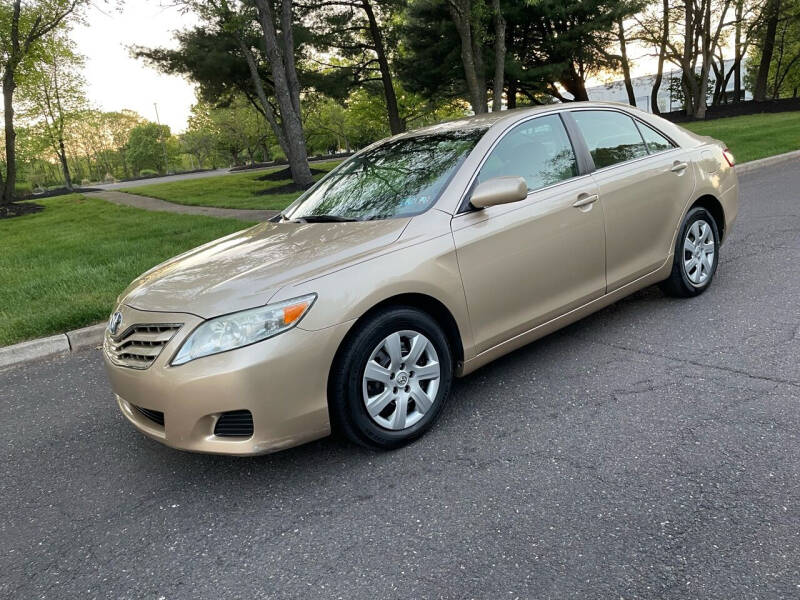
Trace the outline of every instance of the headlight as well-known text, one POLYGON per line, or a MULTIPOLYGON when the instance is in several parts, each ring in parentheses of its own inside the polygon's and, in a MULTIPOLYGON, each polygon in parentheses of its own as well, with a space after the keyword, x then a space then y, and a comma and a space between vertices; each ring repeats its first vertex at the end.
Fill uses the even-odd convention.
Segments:
POLYGON ((208 320, 195 329, 184 342, 170 364, 177 366, 198 358, 227 351, 261 341, 284 332, 297 325, 316 299, 316 294, 309 294, 304 296, 278 303, 226 315, 208 320))

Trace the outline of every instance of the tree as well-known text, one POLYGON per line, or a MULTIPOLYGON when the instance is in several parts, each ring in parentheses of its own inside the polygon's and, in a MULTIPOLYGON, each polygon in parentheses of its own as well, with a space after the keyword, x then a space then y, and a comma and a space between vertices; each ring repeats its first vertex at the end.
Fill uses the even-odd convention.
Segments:
POLYGON ((499 110, 502 106, 504 89, 506 85, 509 20, 507 11, 519 4, 497 0, 415 0, 409 6, 401 32, 401 48, 397 62, 399 72, 407 89, 425 94, 431 98, 463 96, 467 98, 475 114, 486 113, 490 104, 488 91, 492 89, 492 109, 499 110), (491 75, 487 71, 487 65, 493 65, 491 75))
POLYGON ((214 109, 209 103, 199 102, 192 106, 187 129, 181 137, 181 144, 183 151, 197 158, 199 168, 204 168, 206 161, 210 159, 213 160, 216 156, 220 145, 219 132, 211 114, 214 109))
POLYGON ((485 62, 482 44, 483 30, 480 11, 483 6, 482 2, 473 2, 473 0, 447 0, 447 5, 449 9, 453 23, 460 39, 460 53, 469 100, 473 110, 477 114, 488 112, 488 103, 486 85, 485 62))
MULTIPOLYGON (((800 86, 800 0, 784 0, 775 26, 775 38, 772 44, 771 57, 767 71, 766 80, 763 98, 777 99, 783 96, 797 97, 800 86)), ((756 34, 756 47, 748 60, 746 77, 755 89, 759 84, 759 79, 762 75, 762 66, 765 62, 763 50, 765 43, 764 36, 768 36, 770 26, 767 22, 756 34)))
POLYGON ((655 76, 650 99, 651 105, 651 109, 654 114, 659 114, 660 110, 658 104, 658 95, 663 77, 663 69, 666 57, 667 47, 670 37, 670 19, 669 0, 663 0, 662 7, 660 39, 658 45, 658 56, 657 71, 655 76))
POLYGON ((765 28, 761 38, 761 43, 759 48, 760 60, 754 83, 753 94, 753 99, 757 102, 765 101, 767 96, 767 89, 769 72, 774 50, 777 31, 781 10, 781 0, 766 0, 764 20, 765 20, 765 28))
POLYGON ((224 150, 235 164, 241 164, 241 154, 246 152, 250 162, 255 162, 256 153, 261 151, 265 158, 269 157, 268 149, 271 131, 262 115, 246 102, 241 99, 236 99, 229 106, 212 109, 208 115, 216 133, 218 147, 224 150))
POLYGON ((387 36, 392 36, 394 32, 391 23, 405 5, 404 0, 311 0, 301 6, 303 16, 311 20, 310 29, 313 33, 311 44, 322 53, 337 52, 343 60, 339 61, 326 60, 325 66, 337 70, 346 70, 353 80, 346 87, 350 90, 354 87, 372 81, 379 81, 382 87, 390 131, 395 134, 405 131, 405 125, 400 116, 393 74, 389 63, 390 55, 387 45, 387 36))
POLYGON ((171 136, 168 125, 161 125, 151 122, 145 122, 133 128, 130 132, 127 147, 127 160, 136 176, 144 169, 150 169, 165 173, 170 167, 164 161, 166 140, 171 136))
POLYGON ((83 58, 75 52, 74 46, 68 38, 62 35, 51 33, 42 40, 37 69, 26 78, 20 88, 24 99, 27 116, 40 124, 44 135, 60 163, 65 187, 72 192, 73 186, 68 162, 65 142, 69 127, 77 121, 87 103, 84 90, 84 82, 78 71, 83 67, 83 58))
POLYGON ((186 74, 206 89, 203 96, 214 101, 220 99, 213 91, 224 91, 230 100, 234 91, 241 91, 266 118, 287 158, 294 182, 301 187, 309 187, 313 182, 307 156, 301 114, 300 86, 295 59, 293 0, 280 0, 275 8, 268 0, 182 0, 181 4, 197 13, 205 25, 177 37, 180 43, 179 50, 135 48, 134 54, 147 60, 165 72, 186 74))
MULTIPOLYGON (((682 76, 682 95, 685 99, 684 108, 687 115, 701 119, 705 117, 711 79, 710 75, 721 40, 726 28, 731 23, 726 19, 733 0, 683 0, 673 5, 664 1, 663 10, 663 21, 644 18, 638 19, 642 30, 640 34, 644 41, 660 48, 659 54, 680 68, 682 76)), ((651 100, 656 96, 658 90, 654 90, 651 100)), ((657 77, 659 87, 661 82, 657 77)))
POLYGON ((609 53, 608 48, 618 41, 617 29, 619 21, 629 17, 637 8, 639 4, 625 0, 605 1, 601 0, 541 0, 531 4, 525 4, 516 15, 515 35, 521 38, 514 45, 516 58, 529 79, 540 79, 549 89, 550 93, 561 100, 565 99, 554 85, 559 84, 575 100, 588 100, 585 83, 588 77, 618 67, 620 57, 609 53))
POLYGON ((23 6, 21 0, 13 0, 0 4, 0 69, 2 73, 6 173, 4 177, 0 172, 0 185, 2 189, 0 204, 10 203, 13 199, 16 182, 16 133, 14 127, 14 109, 13 98, 18 82, 18 71, 25 61, 34 62, 35 54, 42 39, 57 28, 89 0, 39 0, 23 6))

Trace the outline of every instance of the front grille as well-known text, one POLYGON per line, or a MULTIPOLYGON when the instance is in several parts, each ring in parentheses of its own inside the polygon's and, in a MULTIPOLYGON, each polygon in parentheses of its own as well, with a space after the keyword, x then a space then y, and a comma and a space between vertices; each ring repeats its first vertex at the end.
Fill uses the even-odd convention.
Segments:
POLYGON ((215 425, 214 431, 214 435, 221 437, 251 437, 254 431, 252 413, 248 410, 237 410, 235 411, 229 411, 221 414, 215 425))
POLYGON ((114 364, 125 367, 139 369, 147 369, 160 354, 164 347, 180 328, 183 324, 140 324, 129 327, 118 337, 109 337, 107 347, 109 357, 114 364))
POLYGON ((148 419, 159 425, 163 427, 164 425, 164 413, 159 411, 148 409, 131 404, 131 407, 136 411, 148 419))

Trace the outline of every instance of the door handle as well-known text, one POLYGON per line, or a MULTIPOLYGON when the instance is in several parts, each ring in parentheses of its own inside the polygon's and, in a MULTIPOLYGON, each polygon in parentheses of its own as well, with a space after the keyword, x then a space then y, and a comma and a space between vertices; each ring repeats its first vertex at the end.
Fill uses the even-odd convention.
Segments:
POLYGON ((688 163, 684 162, 678 162, 674 163, 670 170, 673 172, 677 173, 681 173, 682 172, 688 167, 688 163))
POLYGON ((573 207, 580 208, 588 206, 596 202, 599 198, 598 194, 593 194, 591 195, 581 195, 572 205, 573 207))

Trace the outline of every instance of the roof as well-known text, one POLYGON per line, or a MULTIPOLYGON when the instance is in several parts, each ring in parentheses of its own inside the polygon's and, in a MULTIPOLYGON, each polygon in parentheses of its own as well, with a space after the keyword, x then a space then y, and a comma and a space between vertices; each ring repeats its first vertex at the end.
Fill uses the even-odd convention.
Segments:
POLYGON ((503 120, 515 121, 519 118, 532 114, 549 111, 560 108, 603 107, 615 106, 630 109, 635 108, 627 104, 608 101, 597 102, 587 101, 580 102, 558 103, 525 107, 473 115, 439 123, 406 132, 397 137, 408 137, 452 131, 482 128, 487 129, 496 123, 503 120))

